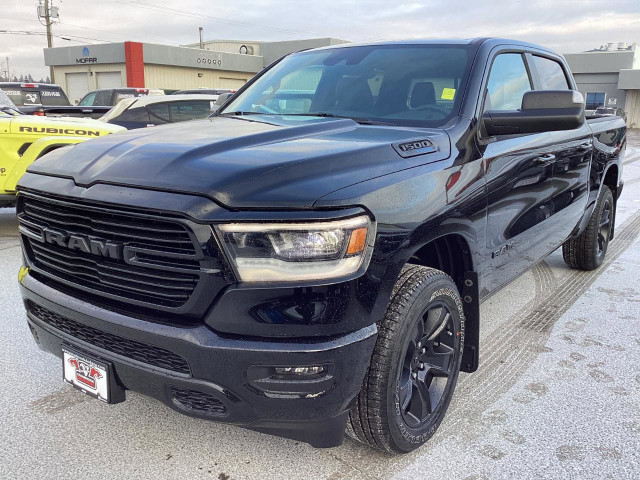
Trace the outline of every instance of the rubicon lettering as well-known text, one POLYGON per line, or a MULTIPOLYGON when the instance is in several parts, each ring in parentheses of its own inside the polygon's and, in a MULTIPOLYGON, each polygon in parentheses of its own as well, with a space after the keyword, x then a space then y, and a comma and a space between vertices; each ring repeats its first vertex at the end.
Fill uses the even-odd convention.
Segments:
POLYGON ((90 136, 101 136, 99 131, 80 129, 67 128, 45 127, 33 127, 21 126, 19 129, 20 132, 33 133, 41 133, 52 134, 67 135, 90 136))

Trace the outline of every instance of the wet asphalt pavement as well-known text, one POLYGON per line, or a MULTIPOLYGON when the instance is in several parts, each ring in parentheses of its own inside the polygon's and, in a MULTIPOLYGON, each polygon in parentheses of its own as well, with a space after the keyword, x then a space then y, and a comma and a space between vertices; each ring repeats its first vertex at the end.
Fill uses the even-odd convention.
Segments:
POLYGON ((363 479, 640 479, 640 132, 631 133, 624 169, 625 188, 618 207, 616 238, 610 245, 605 264, 595 272, 576 272, 565 266, 559 250, 482 304, 481 365, 478 373, 461 375, 452 405, 442 426, 430 442, 416 452, 400 457, 386 456, 348 440, 341 447, 318 451, 307 445, 230 426, 184 417, 158 402, 127 391, 127 402, 110 407, 87 397, 62 382, 61 361, 37 348, 28 330, 16 280, 21 260, 13 209, 0 209, 0 368, 3 384, 0 392, 0 479, 138 478, 143 479, 363 479))

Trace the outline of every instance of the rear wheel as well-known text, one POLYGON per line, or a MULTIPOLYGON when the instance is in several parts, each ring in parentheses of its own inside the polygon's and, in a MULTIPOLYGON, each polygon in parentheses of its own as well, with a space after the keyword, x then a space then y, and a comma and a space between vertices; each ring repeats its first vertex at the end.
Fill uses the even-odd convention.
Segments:
POLYGON ((586 229, 578 237, 567 240, 563 246, 563 257, 566 264, 576 269, 587 270, 593 270, 599 267, 604 260, 613 228, 615 211, 613 195, 608 186, 602 186, 597 202, 586 229))
POLYGON ((452 397, 458 377, 464 338, 464 319, 462 305, 456 286, 449 276, 438 270, 420 266, 410 265, 404 268, 394 288, 385 318, 379 325, 379 334, 372 359, 360 393, 350 411, 347 433, 352 437, 371 446, 387 452, 402 453, 411 451, 423 444, 434 434, 445 414, 452 397))

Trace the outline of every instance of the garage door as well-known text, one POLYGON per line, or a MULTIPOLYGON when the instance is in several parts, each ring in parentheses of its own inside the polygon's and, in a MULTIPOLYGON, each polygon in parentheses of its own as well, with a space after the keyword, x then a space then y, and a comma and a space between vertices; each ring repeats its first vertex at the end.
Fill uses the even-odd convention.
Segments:
POLYGON ((69 99, 72 104, 74 104, 82 98, 89 91, 88 84, 88 73, 66 73, 67 94, 69 99))
POLYGON ((122 87, 121 73, 118 71, 116 72, 101 72, 97 73, 97 81, 98 89, 107 89, 118 88, 122 87))
POLYGON ((232 89, 236 90, 242 87, 246 82, 247 80, 230 78, 220 77, 220 83, 219 88, 226 89, 232 89))

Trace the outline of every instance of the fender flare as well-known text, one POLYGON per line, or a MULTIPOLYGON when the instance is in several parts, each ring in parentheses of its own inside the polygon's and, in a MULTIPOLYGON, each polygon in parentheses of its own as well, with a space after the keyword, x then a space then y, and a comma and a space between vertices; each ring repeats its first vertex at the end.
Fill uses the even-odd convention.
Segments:
POLYGON ((29 166, 35 161, 44 155, 58 148, 77 144, 88 139, 80 137, 49 136, 40 138, 36 140, 27 148, 23 154, 14 165, 5 183, 5 189, 9 191, 14 190, 19 180, 26 171, 29 166))
MULTIPOLYGON (((586 228, 594 209, 595 209, 596 201, 595 199, 591 205, 587 206, 582 217, 579 221, 569 238, 574 238, 580 235, 586 228)), ((597 194, 595 198, 596 199, 598 198, 604 185, 604 181, 610 169, 614 167, 618 168, 618 175, 616 189, 619 187, 622 169, 621 166, 621 162, 619 161, 611 162, 607 165, 606 165, 599 179, 600 183, 597 194)), ((615 228, 615 213, 617 206, 617 191, 613 191, 614 203, 614 227, 610 239, 613 239, 615 228)))

